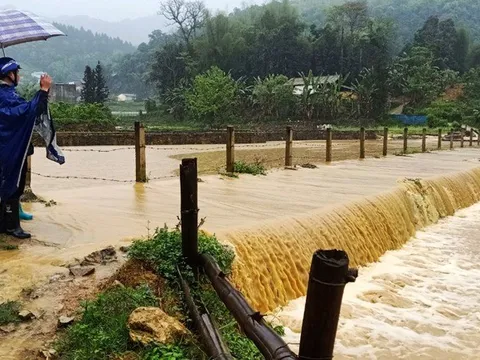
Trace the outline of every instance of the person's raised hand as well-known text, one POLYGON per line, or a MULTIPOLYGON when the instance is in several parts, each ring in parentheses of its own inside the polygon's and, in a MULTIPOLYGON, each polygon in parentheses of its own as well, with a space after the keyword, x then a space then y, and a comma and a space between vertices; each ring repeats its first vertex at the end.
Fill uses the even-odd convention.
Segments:
POLYGON ((52 78, 47 74, 43 74, 40 79, 40 86, 41 90, 49 92, 48 91, 50 90, 52 83, 52 78))

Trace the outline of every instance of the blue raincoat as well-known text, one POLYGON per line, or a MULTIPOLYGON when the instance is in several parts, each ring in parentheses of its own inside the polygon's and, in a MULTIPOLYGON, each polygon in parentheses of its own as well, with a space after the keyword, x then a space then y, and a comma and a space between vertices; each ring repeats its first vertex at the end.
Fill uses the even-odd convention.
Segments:
POLYGON ((0 200, 8 199, 14 194, 19 185, 22 168, 26 159, 33 132, 36 127, 42 127, 48 131, 40 134, 47 143, 47 157, 52 160, 62 164, 66 161, 56 145, 55 132, 53 128, 53 123, 49 115, 41 117, 38 113, 39 107, 46 101, 48 94, 43 91, 39 91, 31 101, 27 101, 20 97, 17 93, 14 86, 1 85, 0 88, 0 200), (50 151, 48 150, 49 144, 51 149, 55 150, 56 156, 51 156, 50 151), (47 132, 50 136, 50 139, 45 139, 47 132))

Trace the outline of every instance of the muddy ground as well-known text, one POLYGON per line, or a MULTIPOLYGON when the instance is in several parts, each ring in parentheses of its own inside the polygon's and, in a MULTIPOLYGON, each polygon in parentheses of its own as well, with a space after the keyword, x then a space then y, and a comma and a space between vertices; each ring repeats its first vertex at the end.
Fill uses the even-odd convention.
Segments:
MULTIPOLYGON (((127 285, 133 285, 137 282, 144 283, 150 283, 155 276, 138 266, 133 266, 122 267, 126 262, 126 256, 121 250, 109 248, 109 252, 114 255, 104 259, 96 252, 80 261, 76 260, 63 265, 63 270, 50 277, 46 283, 24 289, 18 301, 21 305, 21 310, 29 312, 29 319, 22 320, 19 324, 11 324, 0 327, 0 359, 5 360, 11 360, 22 359, 27 360, 54 359, 52 345, 55 340, 57 333, 65 327, 61 322, 65 317, 71 320, 80 318, 81 303, 86 300, 92 300, 101 291, 107 287, 113 285, 118 278, 127 285), (94 272, 87 275, 74 275, 69 268, 85 269, 89 272, 94 272)), ((12 245, 17 245, 16 241, 4 238, 5 241, 12 245)))

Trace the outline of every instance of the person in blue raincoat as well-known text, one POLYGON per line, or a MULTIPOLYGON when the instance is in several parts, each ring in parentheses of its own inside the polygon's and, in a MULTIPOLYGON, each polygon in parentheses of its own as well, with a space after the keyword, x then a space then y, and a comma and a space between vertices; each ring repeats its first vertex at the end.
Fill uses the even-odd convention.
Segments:
POLYGON ((27 157, 33 153, 33 148, 31 141, 37 118, 47 110, 48 104, 48 95, 52 82, 51 77, 45 74, 40 78, 40 89, 31 101, 27 101, 20 97, 16 91, 20 78, 19 72, 20 66, 14 59, 5 57, 0 59, 0 232, 8 234, 20 239, 26 239, 32 236, 20 227, 20 196, 23 194, 27 172, 27 157))

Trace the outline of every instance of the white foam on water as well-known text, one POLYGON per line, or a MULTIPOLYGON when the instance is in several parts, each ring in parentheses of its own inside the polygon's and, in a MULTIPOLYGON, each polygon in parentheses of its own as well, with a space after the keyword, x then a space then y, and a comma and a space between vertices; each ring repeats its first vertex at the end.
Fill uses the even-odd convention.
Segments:
MULTIPOLYGON (((378 263, 362 268, 356 283, 346 285, 335 350, 335 359, 480 359, 480 203, 470 208, 458 212, 457 216, 448 218, 420 232, 400 250, 387 252, 378 263)), ((305 301, 304 297, 292 302, 278 313, 277 317, 287 328, 285 339, 294 351, 298 351, 305 301)))

